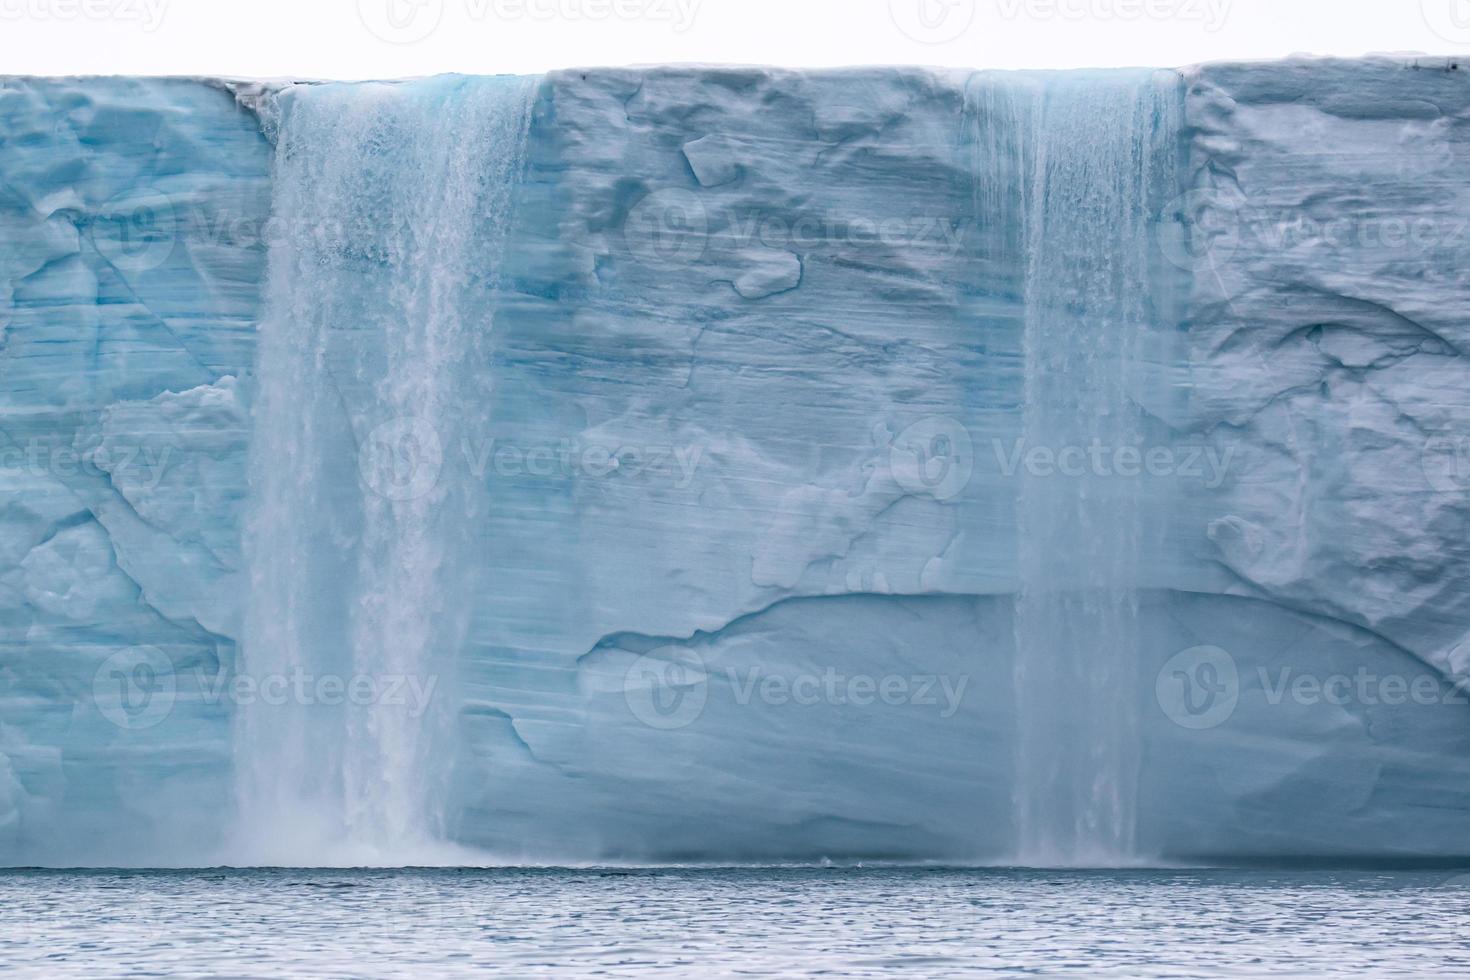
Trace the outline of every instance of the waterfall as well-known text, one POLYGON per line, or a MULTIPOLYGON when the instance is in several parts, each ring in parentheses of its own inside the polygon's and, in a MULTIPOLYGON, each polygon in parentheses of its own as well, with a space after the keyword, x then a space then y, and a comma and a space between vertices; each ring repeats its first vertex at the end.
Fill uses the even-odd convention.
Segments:
POLYGON ((1019 591, 1016 606, 1018 733, 1016 807, 1020 862, 1029 865, 1111 865, 1131 863, 1139 858, 1136 806, 1141 763, 1138 590, 1145 524, 1154 511, 1145 477, 1113 472, 1114 451, 1127 446, 1146 454, 1146 418, 1135 397, 1151 332, 1160 329, 1152 245, 1157 216, 1172 192, 1180 114, 1177 78, 1170 73, 1114 72, 1044 77, 1038 84, 1025 83, 1022 148, 1016 164, 1023 217, 1016 232, 1025 256, 1022 447, 1034 456, 1018 470, 1019 591))
MULTIPOLYGON (((274 226, 256 374, 247 557, 250 584, 240 674, 260 691, 237 710, 238 863, 438 863, 449 834, 446 779, 454 764, 454 666, 481 583, 472 551, 490 494, 463 463, 463 452, 487 431, 502 258, 530 121, 534 82, 450 77, 406 84, 299 86, 284 95, 275 169, 274 226)), ((1049 454, 1049 466, 1023 464, 1017 473, 1018 591, 1015 620, 1018 715, 1015 804, 1021 862, 1035 865, 1125 864, 1141 858, 1135 815, 1141 757, 1138 599, 1146 529, 1156 501, 1142 479, 1095 472, 1084 465, 1090 450, 1145 449, 1150 424, 1138 398, 1154 333, 1164 329, 1152 246, 1155 222, 1173 186, 1180 113, 1178 79, 1169 73, 1116 72, 1080 75, 988 76, 973 100, 978 150, 994 158, 977 166, 976 209, 988 219, 982 251, 996 282, 1024 280, 1020 448, 1049 454), (1078 473, 1059 472, 1062 457, 1085 462, 1078 473)))
POLYGON ((403 84, 299 86, 287 91, 278 138, 266 305, 257 360, 246 559, 250 582, 240 675, 260 690, 237 710, 238 863, 435 863, 430 852, 445 837, 445 778, 452 749, 453 664, 471 602, 467 548, 486 493, 458 463, 460 448, 485 431, 495 301, 515 182, 522 168, 534 82, 516 79, 448 77, 403 84))

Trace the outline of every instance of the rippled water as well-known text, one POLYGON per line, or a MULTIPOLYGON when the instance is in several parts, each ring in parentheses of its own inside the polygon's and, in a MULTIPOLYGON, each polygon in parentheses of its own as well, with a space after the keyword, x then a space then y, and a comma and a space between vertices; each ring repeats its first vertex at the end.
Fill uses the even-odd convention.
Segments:
POLYGON ((1454 873, 1302 872, 1057 872, 833 868, 760 870, 0 872, 0 973, 84 977, 179 972, 189 975, 444 976, 496 969, 512 975, 770 975, 927 976, 1053 974, 1175 977, 1237 975, 1422 977, 1470 974, 1470 875, 1454 873))

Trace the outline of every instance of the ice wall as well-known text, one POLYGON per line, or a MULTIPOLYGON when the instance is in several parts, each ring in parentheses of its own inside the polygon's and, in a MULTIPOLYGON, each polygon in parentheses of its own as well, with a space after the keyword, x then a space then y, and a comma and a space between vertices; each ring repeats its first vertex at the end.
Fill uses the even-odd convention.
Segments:
POLYGON ((1165 254, 1192 275, 1178 375, 1191 394, 1186 440, 1234 454, 1218 492, 1188 498, 1173 522, 1179 581, 1199 601, 1230 613, 1188 621, 1192 639, 1230 652, 1238 669, 1239 702, 1229 720, 1180 740, 1177 727, 1151 744, 1161 798, 1150 831, 1176 854, 1289 853, 1306 839, 1309 849, 1401 855, 1463 853, 1466 673, 1461 647, 1466 633, 1464 358, 1470 240, 1466 233, 1467 76, 1455 58, 1204 67, 1187 71, 1188 172, 1179 207, 1194 231, 1185 248, 1165 254), (1333 691, 1314 698, 1312 684, 1327 681, 1333 691), (1282 693, 1282 677, 1300 690, 1282 693))
POLYGON ((41 457, 6 456, 0 710, 0 861, 113 863, 275 860, 414 860, 404 841, 448 840, 495 860, 900 858, 1068 862, 1351 855, 1405 858, 1467 853, 1470 711, 1451 686, 1464 668, 1463 327, 1466 80, 1446 62, 1299 63, 1089 76, 677 69, 566 71, 533 83, 464 79, 249 92, 277 145, 223 87, 191 82, 8 82, 0 93, 5 437, 41 457), (251 686, 304 676, 379 684, 365 705, 310 689, 270 705, 251 686), (315 836, 354 844, 343 857, 301 844, 315 836), (434 693, 386 698, 389 677, 434 693))
POLYGON ((5 80, 0 86, 0 441, 0 548, 0 854, 7 863, 54 861, 137 864, 168 855, 197 861, 218 838, 219 802, 230 794, 230 709, 200 695, 201 684, 233 666, 240 624, 240 522, 249 427, 241 382, 252 361, 264 256, 262 224, 270 211, 269 150, 256 122, 222 87, 185 81, 99 80, 5 80), (167 723, 158 724, 140 699, 124 705, 121 687, 136 677, 169 693, 167 723))

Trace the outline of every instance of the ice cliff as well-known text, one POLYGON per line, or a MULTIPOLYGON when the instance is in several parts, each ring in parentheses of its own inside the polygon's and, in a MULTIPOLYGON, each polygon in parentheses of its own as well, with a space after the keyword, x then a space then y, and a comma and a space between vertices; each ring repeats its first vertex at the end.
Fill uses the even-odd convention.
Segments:
POLYGON ((1470 329, 1470 86, 1455 62, 1423 59, 1206 66, 1179 71, 1008 74, 912 70, 598 69, 527 79, 446 77, 405 83, 268 85, 181 80, 3 80, 0 101, 0 864, 120 864, 892 859, 1098 864, 1297 858, 1470 858, 1470 329))

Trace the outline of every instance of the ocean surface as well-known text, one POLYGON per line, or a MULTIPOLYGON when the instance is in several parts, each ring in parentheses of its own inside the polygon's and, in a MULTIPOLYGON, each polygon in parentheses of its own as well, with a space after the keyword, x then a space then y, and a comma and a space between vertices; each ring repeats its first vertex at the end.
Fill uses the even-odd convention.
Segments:
POLYGON ((455 976, 494 970, 510 976, 1148 976, 1470 976, 1470 876, 1462 872, 1158 872, 1063 872, 841 868, 708 870, 0 871, 0 974, 69 977, 158 975, 217 976, 455 976))

